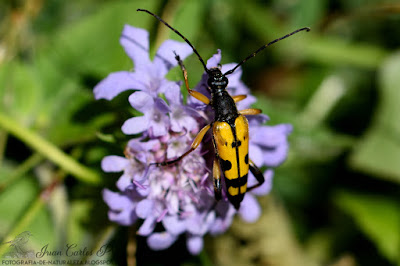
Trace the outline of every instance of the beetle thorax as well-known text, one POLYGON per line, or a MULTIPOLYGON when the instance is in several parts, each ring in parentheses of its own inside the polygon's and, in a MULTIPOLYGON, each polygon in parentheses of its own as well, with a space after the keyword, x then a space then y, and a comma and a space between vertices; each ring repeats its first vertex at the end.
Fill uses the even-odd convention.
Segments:
POLYGON ((239 114, 233 99, 226 90, 228 84, 228 80, 221 72, 220 68, 211 68, 208 72, 209 77, 208 80, 208 85, 211 93, 211 97, 210 106, 214 109, 215 115, 215 121, 222 121, 230 123, 233 123, 236 118, 239 114))

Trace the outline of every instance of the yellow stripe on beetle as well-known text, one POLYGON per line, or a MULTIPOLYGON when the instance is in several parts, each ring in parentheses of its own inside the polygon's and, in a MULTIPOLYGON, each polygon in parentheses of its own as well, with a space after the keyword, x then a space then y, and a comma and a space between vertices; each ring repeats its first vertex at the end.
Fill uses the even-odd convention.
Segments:
POLYGON ((249 140, 248 122, 245 116, 239 116, 235 121, 236 135, 237 137, 239 158, 240 164, 240 176, 242 177, 247 174, 248 174, 249 170, 248 155, 248 150, 249 144, 248 140, 249 140))
POLYGON ((235 120, 234 129, 226 122, 222 122, 216 121, 213 126, 213 136, 221 164, 222 169, 226 178, 230 180, 237 179, 246 175, 249 171, 248 156, 248 124, 247 120, 244 116, 240 115, 235 120))
POLYGON ((239 194, 239 188, 231 187, 228 188, 228 192, 231 196, 235 196, 239 194))
POLYGON ((233 142, 234 142, 234 138, 233 133, 231 127, 228 123, 224 122, 220 122, 216 121, 213 126, 213 135, 219 158, 220 158, 221 167, 224 172, 225 178, 230 179, 237 179, 238 167, 236 160, 236 149, 231 147, 233 142))

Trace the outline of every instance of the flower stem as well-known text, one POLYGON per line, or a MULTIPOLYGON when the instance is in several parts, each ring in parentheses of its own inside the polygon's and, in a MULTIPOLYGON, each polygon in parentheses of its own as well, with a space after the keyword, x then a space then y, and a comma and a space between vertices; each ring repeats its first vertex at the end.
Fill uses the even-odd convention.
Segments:
MULTIPOLYGON (((96 251, 100 251, 100 253, 105 252, 104 255, 106 255, 110 251, 108 245, 112 236, 115 234, 117 227, 116 225, 109 225, 100 232, 98 233, 98 237, 96 242, 92 249, 92 250, 96 251)), ((104 258, 105 256, 104 257, 95 253, 94 254, 85 256, 80 260, 85 261, 90 261, 88 260, 92 258, 95 259, 99 259, 99 256, 104 258)))
MULTIPOLYGON (((4 243, 11 240, 16 236, 22 232, 27 230, 26 229, 31 222, 36 216, 39 211, 40 211, 44 204, 44 202, 41 197, 37 197, 37 198, 29 208, 27 211, 14 227, 2 240, 2 243, 4 243)), ((9 247, 9 245, 0 245, 0 257, 3 257, 2 256, 9 247)))
POLYGON ((101 180, 99 174, 83 165, 79 163, 74 159, 70 156, 66 154, 57 147, 43 138, 39 135, 32 131, 19 125, 13 118, 9 117, 2 113, 0 113, 0 126, 24 142, 33 149, 59 166, 67 172, 73 175, 78 179, 84 182, 94 184, 100 184, 101 180))
POLYGON ((345 93, 345 84, 339 77, 335 76, 331 76, 325 79, 318 89, 311 98, 301 114, 300 115, 300 120, 306 125, 311 128, 319 126, 326 118, 330 113, 338 101, 342 98, 345 93))
POLYGON ((0 193, 7 188, 7 186, 14 182, 25 173, 40 162, 43 158, 40 154, 36 153, 35 153, 31 156, 16 168, 8 178, 0 182, 0 193))
MULTIPOLYGON (((39 193, 34 202, 30 205, 28 209, 23 215, 21 219, 19 219, 12 229, 2 240, 3 243, 10 241, 16 236, 22 232, 26 231, 26 230, 42 208, 43 208, 44 204, 50 200, 52 194, 61 181, 66 176, 62 176, 59 178, 54 180, 43 190, 39 193)), ((3 255, 9 246, 10 245, 0 245, 0 258, 3 255)))
MULTIPOLYGON (((180 0, 170 0, 172 1, 168 1, 162 13, 162 18, 166 21, 172 22, 179 5, 180 0)), ((165 27, 162 23, 158 23, 156 38, 156 39, 154 43, 154 47, 158 48, 166 39, 168 39, 169 34, 173 33, 169 28, 165 27)), ((151 49, 152 51, 156 51, 156 49, 151 49)))

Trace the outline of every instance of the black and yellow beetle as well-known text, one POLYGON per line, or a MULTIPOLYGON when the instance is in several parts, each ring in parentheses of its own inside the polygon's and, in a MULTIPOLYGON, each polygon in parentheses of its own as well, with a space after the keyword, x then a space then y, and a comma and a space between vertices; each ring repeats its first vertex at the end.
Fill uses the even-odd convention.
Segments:
POLYGON ((186 88, 189 94, 206 105, 210 105, 215 113, 214 121, 200 130, 193 142, 190 149, 182 155, 176 159, 154 164, 158 166, 164 166, 176 163, 196 149, 200 144, 204 136, 211 127, 212 129, 212 137, 214 146, 215 154, 213 165, 213 173, 215 197, 217 201, 221 199, 222 184, 221 181, 221 172, 224 173, 226 188, 228 199, 235 208, 239 209, 241 201, 242 201, 246 192, 260 186, 264 181, 263 174, 251 160, 248 153, 249 147, 249 128, 247 118, 243 115, 256 115, 261 113, 261 110, 252 108, 238 111, 235 103, 246 98, 246 95, 230 96, 226 90, 228 83, 228 79, 226 76, 231 74, 241 65, 249 59, 268 46, 303 30, 309 31, 311 29, 304 27, 271 42, 261 47, 242 61, 229 71, 222 73, 220 68, 216 67, 208 69, 202 58, 194 47, 184 36, 158 16, 147 10, 141 9, 137 9, 137 11, 143 11, 153 16, 163 23, 181 37, 193 50, 198 57, 208 75, 208 88, 211 93, 211 99, 199 92, 190 89, 188 82, 187 72, 179 56, 175 54, 175 57, 182 69, 186 88), (247 188, 247 180, 249 169, 259 183, 251 187, 247 188))

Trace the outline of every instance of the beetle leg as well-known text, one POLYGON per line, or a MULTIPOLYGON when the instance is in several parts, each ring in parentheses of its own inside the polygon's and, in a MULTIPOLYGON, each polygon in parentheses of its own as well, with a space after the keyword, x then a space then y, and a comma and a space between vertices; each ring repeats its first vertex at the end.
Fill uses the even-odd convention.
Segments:
POLYGON ((245 99, 246 97, 247 99, 247 95, 235 95, 237 96, 232 96, 232 98, 233 98, 235 103, 245 99))
POLYGON ((222 196, 221 195, 222 188, 221 181, 221 171, 218 159, 216 156, 213 163, 213 171, 214 189, 216 202, 220 200, 222 196))
POLYGON ((258 184, 252 185, 254 186, 248 188, 247 191, 250 191, 260 186, 264 183, 265 180, 263 175, 259 168, 256 166, 252 160, 249 160, 249 167, 251 172, 257 180, 258 182, 258 184))
POLYGON ((261 109, 249 108, 251 109, 246 109, 239 111, 240 114, 245 115, 257 115, 261 113, 262 111, 261 109))
POLYGON ((190 95, 200 101, 207 105, 210 103, 210 99, 206 96, 201 93, 196 91, 189 88, 188 80, 187 71, 182 61, 179 56, 174 51, 175 55, 175 58, 178 62, 183 73, 185 84, 187 90, 190 95))
POLYGON ((190 149, 184 153, 184 154, 177 158, 172 160, 166 161, 159 163, 152 163, 149 165, 164 166, 165 166, 173 164, 179 161, 196 149, 200 144, 204 136, 209 129, 210 129, 211 125, 206 125, 206 126, 202 128, 195 138, 192 144, 190 149))

